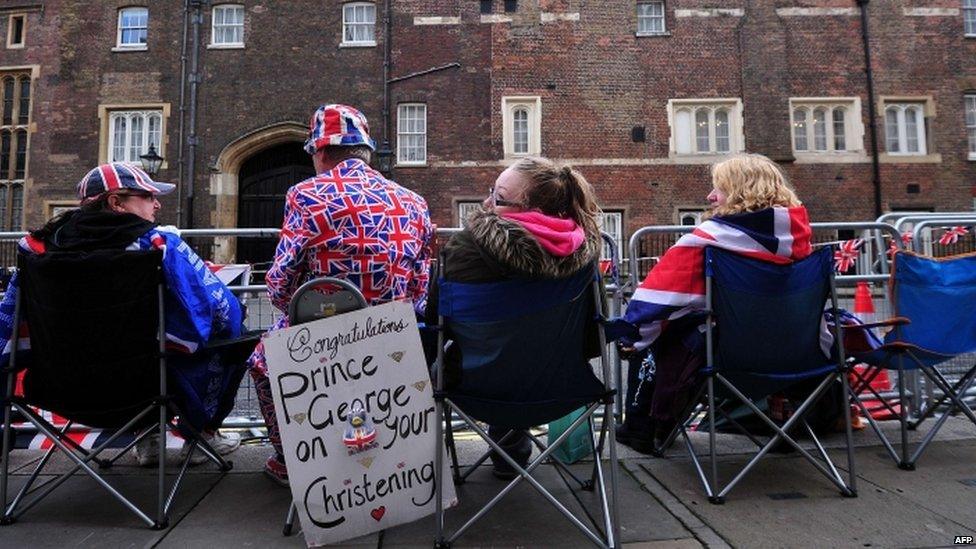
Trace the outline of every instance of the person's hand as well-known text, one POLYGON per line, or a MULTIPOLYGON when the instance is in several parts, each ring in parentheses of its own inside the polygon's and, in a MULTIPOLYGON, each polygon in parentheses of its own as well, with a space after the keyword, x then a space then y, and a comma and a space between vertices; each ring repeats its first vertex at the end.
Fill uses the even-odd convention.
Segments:
POLYGON ((618 354, 621 359, 628 359, 632 357, 637 351, 635 347, 631 344, 623 341, 617 341, 618 354))

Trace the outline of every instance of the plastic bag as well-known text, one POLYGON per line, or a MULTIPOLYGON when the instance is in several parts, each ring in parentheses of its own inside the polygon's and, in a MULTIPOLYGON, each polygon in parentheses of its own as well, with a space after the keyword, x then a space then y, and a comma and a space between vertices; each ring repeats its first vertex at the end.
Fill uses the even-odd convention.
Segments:
MULTIPOLYGON (((593 450, 593 442, 588 422, 584 422, 557 448, 550 454, 565 464, 572 464, 592 454, 593 450)), ((565 416, 548 424, 548 441, 550 445, 568 429, 576 419, 585 412, 586 408, 580 408, 565 416)))

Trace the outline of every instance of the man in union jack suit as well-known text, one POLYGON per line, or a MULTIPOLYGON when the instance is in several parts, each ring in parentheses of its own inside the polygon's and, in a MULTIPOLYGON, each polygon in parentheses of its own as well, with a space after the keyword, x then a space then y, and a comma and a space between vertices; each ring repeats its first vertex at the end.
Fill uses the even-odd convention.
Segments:
MULTIPOLYGON (((426 202, 421 196, 384 177, 367 165, 376 143, 370 138, 367 120, 363 114, 351 106, 333 104, 320 106, 312 116, 305 149, 312 157, 317 175, 291 187, 286 196, 283 224, 273 263, 265 278, 272 304, 285 313, 293 293, 303 283, 313 278, 327 276, 345 279, 358 286, 370 304, 409 299, 421 315, 426 307, 431 245, 433 233, 426 202)), ((261 407, 276 454, 270 457, 265 468, 266 473, 281 484, 287 483, 287 475, 265 362, 263 346, 259 344, 251 358, 251 370, 261 407)), ((271 329, 277 329, 289 325, 286 316, 271 329)))

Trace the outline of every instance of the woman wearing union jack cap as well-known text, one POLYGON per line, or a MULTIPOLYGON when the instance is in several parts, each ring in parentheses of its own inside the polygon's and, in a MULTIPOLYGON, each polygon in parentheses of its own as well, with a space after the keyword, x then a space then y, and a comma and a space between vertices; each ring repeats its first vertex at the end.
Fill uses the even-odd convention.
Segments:
POLYGON ((679 240, 665 253, 636 290, 622 320, 631 333, 622 340, 625 349, 637 353, 630 359, 626 419, 617 431, 617 440, 643 453, 653 453, 656 438, 666 437, 688 398, 697 373, 705 361, 703 329, 705 298, 704 249, 709 245, 780 265, 801 259, 811 254, 811 229, 806 211, 777 165, 765 156, 743 153, 712 166, 713 188, 707 197, 711 207, 709 218, 679 240))
MULTIPOLYGON (((62 214, 20 240, 20 253, 41 254, 52 252, 88 252, 98 250, 140 250, 159 249, 163 251, 163 274, 167 282, 165 300, 167 348, 174 353, 168 364, 174 392, 184 416, 181 420, 198 430, 216 451, 225 454, 239 447, 239 437, 235 434, 225 435, 215 431, 232 409, 234 397, 244 369, 215 364, 211 356, 197 351, 213 340, 240 337, 242 329, 242 308, 237 299, 180 237, 175 227, 159 226, 155 219, 161 207, 158 197, 173 192, 175 185, 155 181, 136 165, 125 163, 107 163, 92 169, 77 184, 79 207, 62 214)), ((5 343, 0 359, 0 366, 5 366, 14 347, 12 315, 18 287, 15 274, 0 306, 0 337, 5 343)), ((155 434, 142 439, 134 448, 139 465, 150 466, 158 463, 160 448, 159 435, 155 434)), ((191 462, 198 463, 205 459, 199 451, 191 462)), ((19 366, 28 357, 18 355, 19 366)))

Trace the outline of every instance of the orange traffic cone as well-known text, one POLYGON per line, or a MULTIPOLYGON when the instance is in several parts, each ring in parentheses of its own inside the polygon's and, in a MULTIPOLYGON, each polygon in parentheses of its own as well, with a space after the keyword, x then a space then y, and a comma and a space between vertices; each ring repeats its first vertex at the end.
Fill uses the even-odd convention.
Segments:
MULTIPOLYGON (((865 323, 875 322, 875 309, 870 289, 868 282, 858 282, 855 292, 854 301, 854 314, 865 323)), ((879 401, 875 399, 864 400, 865 406, 874 418, 879 420, 890 419, 896 416, 879 401)), ((870 387, 879 392, 889 391, 892 387, 890 379, 886 370, 882 370, 870 381, 870 387)), ((854 367, 860 375, 864 377, 869 371, 869 367, 862 364, 854 367)), ((893 404, 897 411, 896 401, 889 401, 889 404, 893 404)), ((867 387, 860 392, 867 393, 867 387)))
POLYGON ((856 288, 854 298, 854 312, 863 322, 868 323, 874 322, 875 318, 875 310, 868 282, 858 282, 856 288))

